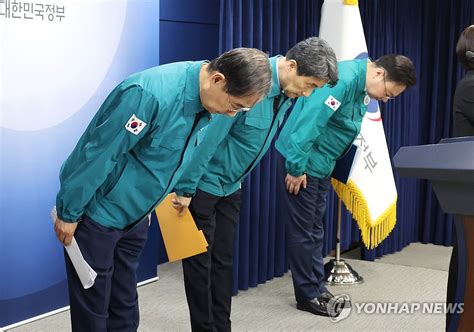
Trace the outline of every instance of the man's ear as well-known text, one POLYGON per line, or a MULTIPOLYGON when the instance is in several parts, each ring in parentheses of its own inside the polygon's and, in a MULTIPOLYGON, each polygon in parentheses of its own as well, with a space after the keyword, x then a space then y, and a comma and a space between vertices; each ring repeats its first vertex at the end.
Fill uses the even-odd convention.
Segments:
POLYGON ((226 79, 224 75, 223 74, 219 72, 216 72, 211 75, 211 79, 212 83, 216 84, 220 84, 224 83, 224 84, 226 83, 226 79))
POLYGON ((385 75, 385 71, 384 69, 380 67, 376 67, 374 71, 375 75, 374 74, 374 78, 383 77, 385 75))
POLYGON ((288 71, 296 70, 297 68, 297 64, 296 60, 292 59, 287 62, 289 62, 288 65, 288 71))

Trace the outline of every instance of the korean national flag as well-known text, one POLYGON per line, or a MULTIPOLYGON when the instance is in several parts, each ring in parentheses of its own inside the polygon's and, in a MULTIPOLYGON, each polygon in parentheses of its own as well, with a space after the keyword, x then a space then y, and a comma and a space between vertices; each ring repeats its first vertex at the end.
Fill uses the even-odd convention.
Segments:
POLYGON ((146 125, 146 123, 138 118, 135 114, 133 114, 128 121, 125 126, 126 130, 127 130, 135 135, 138 135, 143 129, 146 125))
MULTIPOLYGON (((363 120, 360 133, 354 143, 358 148, 351 163, 351 167, 347 182, 343 182, 333 179, 333 186, 339 197, 344 203, 361 229, 362 239, 367 248, 373 248, 383 241, 395 226, 396 217, 397 194, 382 121, 377 101, 367 98, 363 101, 368 105, 368 110, 363 120)), ((334 48, 338 61, 368 58, 368 52, 357 0, 325 0, 323 4, 319 36, 327 41, 334 48)), ((331 95, 324 104, 336 111, 340 104, 331 95)))

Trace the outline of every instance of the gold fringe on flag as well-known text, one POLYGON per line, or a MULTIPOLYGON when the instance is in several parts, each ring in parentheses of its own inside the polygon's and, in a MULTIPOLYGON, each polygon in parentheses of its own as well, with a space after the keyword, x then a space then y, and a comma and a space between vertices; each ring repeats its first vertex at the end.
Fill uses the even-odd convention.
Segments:
POLYGON ((344 5, 358 5, 358 0, 345 0, 343 1, 344 5))
POLYGON ((361 191, 352 180, 349 180, 347 184, 345 184, 334 179, 332 179, 332 184, 335 191, 346 207, 351 213, 361 231, 362 239, 363 243, 368 249, 372 249, 378 246, 390 233, 393 229, 396 223, 396 211, 397 197, 389 206, 376 220, 372 220, 367 202, 361 191))

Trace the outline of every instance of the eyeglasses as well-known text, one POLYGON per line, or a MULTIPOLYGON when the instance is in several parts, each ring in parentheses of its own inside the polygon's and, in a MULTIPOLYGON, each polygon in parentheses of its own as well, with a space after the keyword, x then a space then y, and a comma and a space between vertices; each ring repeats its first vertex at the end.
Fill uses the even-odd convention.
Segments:
POLYGON ((392 100, 396 98, 395 97, 389 96, 387 92, 386 86, 386 82, 385 75, 386 77, 385 73, 386 73, 384 70, 384 74, 383 78, 385 91, 385 96, 384 98, 388 100, 392 100))
POLYGON ((233 107, 231 102, 230 100, 230 96, 228 92, 226 92, 226 93, 228 97, 228 108, 229 112, 236 112, 234 113, 241 112, 245 112, 250 111, 251 108, 237 108, 233 107))

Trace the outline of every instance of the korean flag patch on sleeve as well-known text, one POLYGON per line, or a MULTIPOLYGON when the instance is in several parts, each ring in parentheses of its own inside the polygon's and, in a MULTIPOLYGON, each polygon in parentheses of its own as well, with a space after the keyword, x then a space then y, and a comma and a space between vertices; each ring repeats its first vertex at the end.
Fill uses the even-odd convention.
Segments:
POLYGON ((331 95, 326 99, 325 104, 329 107, 334 111, 335 111, 340 107, 341 103, 335 98, 331 95))
POLYGON ((133 114, 128 121, 125 126, 126 130, 127 130, 135 135, 138 135, 143 129, 146 125, 146 123, 138 118, 135 114, 133 114))

